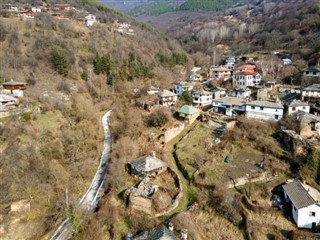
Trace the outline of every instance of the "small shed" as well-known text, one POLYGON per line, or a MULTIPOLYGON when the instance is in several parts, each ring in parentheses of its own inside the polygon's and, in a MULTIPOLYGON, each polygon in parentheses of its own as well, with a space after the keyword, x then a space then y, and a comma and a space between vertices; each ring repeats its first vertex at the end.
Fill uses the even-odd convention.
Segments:
POLYGON ((199 115, 199 110, 193 106, 185 105, 184 106, 180 108, 178 112, 180 117, 186 120, 191 124, 199 115))

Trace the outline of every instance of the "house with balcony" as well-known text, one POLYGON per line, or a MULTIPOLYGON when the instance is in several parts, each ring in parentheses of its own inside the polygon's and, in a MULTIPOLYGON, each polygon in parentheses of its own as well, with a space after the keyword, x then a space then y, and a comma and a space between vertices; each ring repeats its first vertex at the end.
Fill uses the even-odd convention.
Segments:
POLYGON ((219 67, 211 67, 210 70, 210 74, 211 78, 217 80, 221 80, 225 81, 229 79, 231 77, 232 73, 233 72, 229 69, 221 66, 219 67))
POLYGON ((211 104, 212 102, 213 97, 213 93, 208 91, 203 90, 192 92, 193 104, 196 104, 200 106, 206 106, 211 104))
POLYGON ((301 99, 304 101, 308 101, 315 102, 320 100, 320 84, 313 84, 311 85, 306 87, 302 90, 301 95, 301 99))
POLYGON ((171 106, 175 105, 178 99, 177 94, 172 92, 168 90, 164 90, 156 93, 157 97, 158 95, 159 104, 162 105, 167 106, 171 106))
POLYGON ((240 115, 245 113, 245 105, 246 101, 245 100, 241 98, 235 97, 226 96, 218 99, 213 99, 212 102, 213 107, 215 112, 223 114, 229 116, 240 115))
POLYGON ((12 80, 11 81, 2 83, 2 93, 5 94, 9 94, 15 97, 23 97, 24 93, 24 92, 27 88, 27 83, 21 82, 16 82, 12 80))
POLYGON ((291 206, 292 217, 299 228, 304 228, 313 229, 320 225, 320 195, 319 191, 307 184, 297 179, 295 179, 282 186, 284 190, 284 195, 286 200, 291 206))
POLYGON ((274 120, 278 121, 279 120, 283 117, 284 109, 283 105, 279 103, 264 101, 252 101, 246 103, 246 107, 245 111, 248 118, 254 118, 262 120, 274 120))
POLYGON ((259 85, 262 79, 261 75, 259 73, 251 71, 239 71, 234 74, 232 79, 233 85, 234 88, 245 89, 249 87, 253 87, 254 86, 259 85))

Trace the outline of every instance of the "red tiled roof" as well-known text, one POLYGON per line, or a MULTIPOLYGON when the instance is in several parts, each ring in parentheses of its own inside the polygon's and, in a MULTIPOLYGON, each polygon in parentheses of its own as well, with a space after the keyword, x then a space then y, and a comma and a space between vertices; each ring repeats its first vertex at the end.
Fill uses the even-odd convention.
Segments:
POLYGON ((239 67, 238 66, 237 70, 252 70, 252 71, 257 67, 253 65, 244 65, 239 67))
POLYGON ((249 70, 245 71, 242 71, 234 74, 237 75, 244 75, 248 76, 253 75, 253 76, 257 75, 257 73, 253 71, 247 71, 249 70))

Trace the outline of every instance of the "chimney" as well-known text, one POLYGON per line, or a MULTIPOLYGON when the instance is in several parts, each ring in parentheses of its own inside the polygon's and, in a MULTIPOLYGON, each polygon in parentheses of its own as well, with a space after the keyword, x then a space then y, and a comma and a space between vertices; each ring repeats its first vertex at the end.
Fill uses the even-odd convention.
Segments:
POLYGON ((187 236, 188 234, 186 229, 182 229, 181 232, 181 239, 183 240, 187 240, 187 236))
POLYGON ((173 232, 174 228, 174 226, 171 221, 170 223, 169 221, 168 225, 168 229, 173 232))
POLYGON ((156 156, 156 151, 151 151, 151 156, 155 158, 156 156))

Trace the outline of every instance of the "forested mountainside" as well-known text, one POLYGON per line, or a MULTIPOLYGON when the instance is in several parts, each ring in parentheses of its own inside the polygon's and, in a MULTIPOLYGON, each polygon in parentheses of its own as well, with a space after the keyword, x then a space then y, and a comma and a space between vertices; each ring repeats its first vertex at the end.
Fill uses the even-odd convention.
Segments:
MULTIPOLYGON (((181 71, 188 63, 187 55, 175 42, 169 40, 147 25, 137 22, 98 4, 93 5, 82 1, 76 2, 68 1, 73 8, 61 9, 56 12, 51 12, 50 5, 41 1, 33 1, 34 6, 43 7, 43 11, 32 16, 27 16, 6 10, 7 5, 1 5, 0 28, 0 83, 12 81, 28 84, 23 97, 19 98, 19 103, 9 117, 1 118, 0 131, 0 189, 1 239, 47 239, 54 229, 68 214, 65 202, 65 194, 67 188, 70 209, 75 206, 88 187, 97 168, 104 137, 101 124, 101 116, 106 110, 115 109, 114 141, 120 140, 123 135, 129 135, 129 129, 118 125, 132 113, 127 109, 134 94, 134 89, 150 87, 151 84, 165 87, 173 80, 181 77, 181 71), (131 24, 134 34, 128 35, 117 32, 114 24, 115 20, 131 24), (14 213, 12 205, 21 201, 29 204, 30 211, 14 213), (94 14, 99 21, 90 27, 85 25, 84 18, 89 13, 94 14), (161 63, 155 56, 160 52, 170 60, 170 64, 161 63), (183 62, 176 60, 182 56, 183 62)), ((27 7, 24 2, 11 1, 13 6, 23 9, 27 7)))
POLYGON ((214 47, 220 44, 234 54, 243 54, 262 50, 266 51, 277 50, 281 50, 285 51, 294 58, 306 61, 311 65, 315 65, 319 55, 319 47, 320 11, 319 2, 314 0, 284 1, 265 0, 263 1, 244 1, 240 4, 219 12, 188 12, 168 13, 154 17, 140 17, 144 20, 180 41, 186 50, 191 53, 204 52, 211 55, 214 47))

